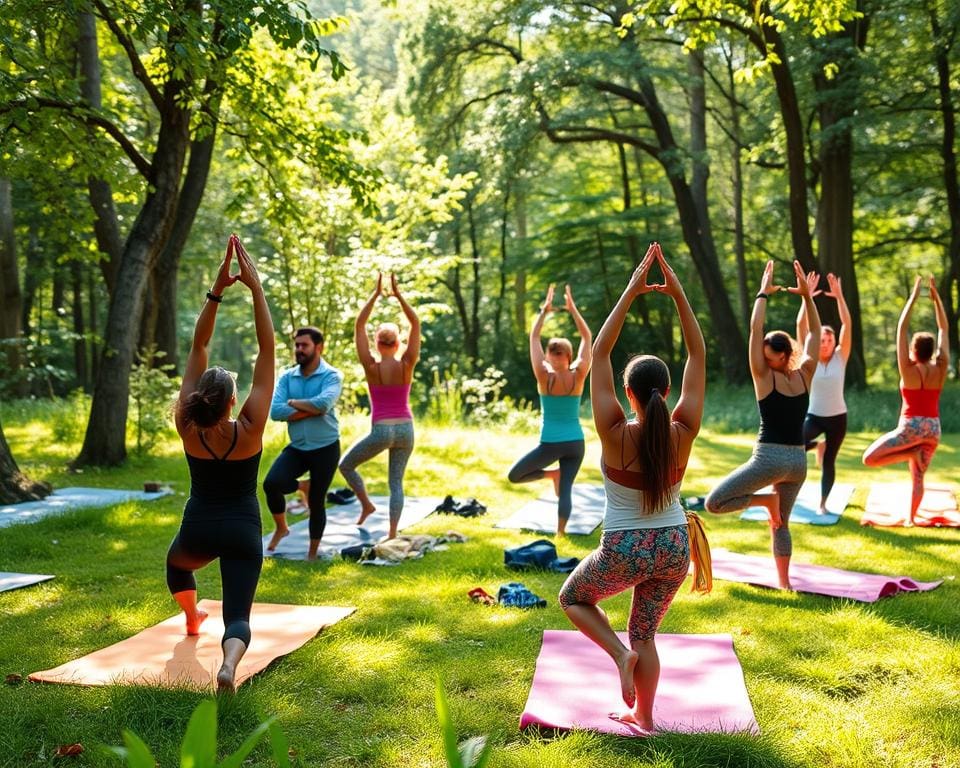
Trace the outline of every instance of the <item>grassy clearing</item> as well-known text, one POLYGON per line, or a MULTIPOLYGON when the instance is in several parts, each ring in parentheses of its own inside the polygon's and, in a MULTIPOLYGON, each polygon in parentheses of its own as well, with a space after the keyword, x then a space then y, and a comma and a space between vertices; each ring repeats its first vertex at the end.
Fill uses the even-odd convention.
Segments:
MULTIPOLYGON (((865 470, 858 455, 875 434, 851 433, 841 454, 838 477, 859 486, 844 520, 832 527, 795 526, 795 557, 805 562, 949 581, 931 593, 894 597, 871 606, 718 582, 711 597, 680 593, 663 625, 663 632, 731 632, 763 735, 756 738, 739 735, 677 736, 632 740, 586 733, 522 733, 517 731, 543 629, 570 627, 555 598, 564 577, 556 574, 523 574, 522 581, 550 602, 547 610, 527 612, 474 605, 464 594, 477 585, 491 591, 517 576, 502 567, 502 550, 534 539, 527 533, 493 529, 491 524, 546 487, 510 486, 503 477, 513 460, 536 442, 536 435, 420 425, 408 475, 409 494, 476 496, 489 505, 489 515, 475 520, 433 516, 415 529, 429 534, 458 529, 470 542, 388 570, 343 563, 266 562, 257 600, 358 606, 358 612, 245 684, 219 712, 223 755, 235 749, 264 713, 276 713, 302 765, 316 766, 438 766, 444 763, 433 700, 434 676, 443 675, 460 737, 488 733, 496 744, 492 766, 583 766, 673 768, 693 766, 854 767, 960 766, 960 604, 956 580, 960 534, 956 531, 863 529, 858 523, 870 480, 905 480, 903 469, 865 470)), ((178 494, 158 501, 77 512, 0 531, 0 569, 58 574, 46 584, 0 595, 0 674, 23 674, 50 667, 128 636, 175 613, 164 583, 163 559, 177 526, 188 483, 185 462, 174 440, 157 447, 155 458, 134 458, 123 468, 69 475, 64 463, 76 454, 77 443, 55 444, 44 411, 25 407, 3 409, 4 429, 21 467, 57 485, 139 486, 144 480, 171 480, 178 494)), ((70 763, 79 766, 119 765, 118 759, 96 749, 97 744, 119 744, 125 726, 143 736, 164 767, 177 764, 179 738, 201 693, 147 688, 100 688, 25 684, 0 686, 0 766, 65 764, 51 756, 57 745, 81 741, 88 750, 70 763)), ((696 444, 684 493, 701 494, 748 455, 753 435, 707 431, 696 444)), ((741 523, 733 515, 708 519, 711 544, 749 553, 767 553, 770 539, 763 525, 741 523)), ((931 467, 931 480, 956 482, 960 434, 948 434, 931 467)), ((597 533, 560 542, 560 555, 585 556, 599 539, 597 533)), ((598 444, 591 439, 580 481, 600 482, 598 444)), ((199 573, 201 596, 220 597, 219 575, 215 567, 199 573)), ((614 624, 624 625, 630 601, 624 595, 605 604, 614 624)), ((268 436, 262 474, 283 443, 283 430, 274 425, 268 436)), ((372 491, 385 492, 385 461, 366 467, 372 491)), ((364 417, 345 419, 345 444, 366 430, 364 417)), ((265 745, 248 764, 270 765, 265 745)))

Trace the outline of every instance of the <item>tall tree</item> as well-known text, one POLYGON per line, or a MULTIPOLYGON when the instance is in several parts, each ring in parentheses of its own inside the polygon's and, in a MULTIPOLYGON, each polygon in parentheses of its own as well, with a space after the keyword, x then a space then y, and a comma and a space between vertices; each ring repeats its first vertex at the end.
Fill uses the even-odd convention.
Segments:
MULTIPOLYGON (((0 114, 11 120, 27 120, 41 112, 56 112, 116 142, 129 165, 140 177, 139 203, 117 261, 87 431, 76 464, 117 464, 126 457, 125 435, 130 369, 133 363, 149 276, 175 230, 185 177, 184 170, 193 136, 204 137, 204 118, 223 98, 227 67, 252 45, 255 30, 262 30, 281 47, 297 50, 314 64, 325 55, 340 67, 338 57, 318 44, 321 36, 330 26, 313 18, 302 3, 270 2, 245 2, 209 5, 196 0, 145 3, 136 9, 102 0, 61 3, 14 0, 12 14, 29 22, 3 31, 17 46, 18 62, 32 62, 37 69, 28 76, 5 83, 14 89, 0 105, 0 114), (81 29, 78 19, 91 10, 108 31, 126 63, 126 74, 136 83, 143 100, 141 119, 125 115, 115 103, 98 110, 93 103, 95 79, 95 44, 87 33, 82 78, 87 94, 80 91, 70 70, 53 68, 41 52, 31 51, 37 37, 22 36, 28 26, 55 34, 81 29)), ((98 200, 92 201, 99 220, 111 218, 109 209, 98 200)), ((193 203, 195 175, 186 174, 190 189, 185 201, 193 203)), ((334 157, 328 134, 316 137, 334 157)), ((90 177, 103 177, 94 166, 90 177)), ((98 188, 105 199, 109 190, 98 188)))

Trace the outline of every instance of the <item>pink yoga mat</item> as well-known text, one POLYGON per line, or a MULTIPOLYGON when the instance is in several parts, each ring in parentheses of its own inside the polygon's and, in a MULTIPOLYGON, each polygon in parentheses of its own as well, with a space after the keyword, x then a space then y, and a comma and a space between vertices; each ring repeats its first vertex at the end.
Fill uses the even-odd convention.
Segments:
MULTIPOLYGON (((910 483, 874 483, 871 487, 867 500, 864 514, 861 519, 861 524, 886 527, 902 527, 908 525, 912 491, 910 483)), ((954 490, 949 486, 927 485, 913 525, 920 527, 960 527, 960 515, 954 490)))
MULTIPOLYGON (((654 707, 654 718, 658 729, 681 732, 759 732, 746 689, 742 669, 734 652, 730 634, 685 635, 660 634, 655 638, 661 663, 661 674, 654 707)), ((521 729, 533 725, 556 729, 585 729, 626 736, 644 735, 636 729, 609 718, 609 713, 625 711, 616 665, 603 650, 578 631, 545 630, 531 689, 520 723, 521 729)), ((624 644, 629 642, 626 633, 619 633, 624 644)))
MULTIPOLYGON (((850 599, 868 603, 902 592, 926 591, 931 590, 942 584, 942 580, 930 582, 919 582, 906 577, 863 573, 822 566, 792 562, 790 568, 791 585, 796 591, 850 599)), ((723 549, 712 549, 713 578, 740 582, 777 589, 779 584, 772 556, 757 556, 740 554, 723 549)))

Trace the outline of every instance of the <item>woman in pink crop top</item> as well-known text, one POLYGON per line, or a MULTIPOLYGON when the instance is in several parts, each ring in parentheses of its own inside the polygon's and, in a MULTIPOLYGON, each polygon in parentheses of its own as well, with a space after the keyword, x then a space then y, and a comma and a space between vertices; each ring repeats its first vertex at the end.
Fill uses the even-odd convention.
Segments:
POLYGON ((389 538, 395 538, 404 502, 403 482, 405 469, 414 446, 413 416, 409 406, 409 396, 413 374, 420 353, 420 321, 415 311, 400 293, 395 275, 391 275, 391 289, 411 327, 406 348, 400 353, 400 328, 394 323, 381 323, 375 335, 377 356, 371 352, 367 331, 367 323, 378 298, 383 294, 382 275, 378 274, 374 291, 360 312, 355 323, 355 341, 359 359, 364 369, 369 391, 372 415, 371 432, 350 448, 338 466, 342 475, 356 494, 362 508, 357 524, 361 526, 376 509, 367 493, 362 479, 356 468, 385 450, 389 451, 388 467, 389 501, 389 538))
POLYGON ((931 462, 940 438, 939 397, 949 369, 948 325, 944 307, 932 275, 929 279, 929 294, 934 306, 938 333, 936 340, 932 334, 923 331, 914 334, 908 346, 907 338, 910 314, 920 294, 922 282, 920 277, 916 278, 913 290, 900 316, 897 334, 897 356, 903 405, 897 429, 880 436, 863 454, 863 464, 873 467, 905 461, 909 464, 912 480, 910 523, 913 523, 924 493, 924 475, 931 462))
MULTIPOLYGON (((622 700, 632 709, 614 718, 646 732, 654 731, 653 708, 660 669, 654 634, 688 571, 692 550, 703 554, 706 544, 700 539, 699 521, 685 516, 677 503, 678 484, 700 426, 705 392, 705 347, 702 333, 677 276, 666 262, 658 244, 653 243, 598 335, 593 349, 594 365, 590 386, 596 428, 602 444, 602 459, 608 490, 603 534, 598 548, 585 558, 568 578, 560 593, 560 604, 576 627, 608 653, 619 670, 622 700), (676 305, 687 355, 680 395, 671 413, 666 401, 670 387, 669 370, 664 362, 651 354, 634 356, 624 372, 624 388, 635 418, 627 418, 616 393, 610 356, 634 299, 653 290, 669 295, 676 305), (631 588, 634 592, 628 626, 630 648, 623 644, 596 603, 631 588), (648 285, 648 271, 656 261, 665 276, 664 285, 648 285)), ((709 576, 696 587, 709 590, 709 576)))

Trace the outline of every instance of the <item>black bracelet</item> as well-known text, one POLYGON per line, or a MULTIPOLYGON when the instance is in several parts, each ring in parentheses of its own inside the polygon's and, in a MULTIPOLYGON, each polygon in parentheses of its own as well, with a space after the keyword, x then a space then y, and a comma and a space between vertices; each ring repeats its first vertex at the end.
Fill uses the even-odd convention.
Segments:
POLYGON ((756 295, 755 300, 759 299, 763 299, 766 300, 769 298, 768 294, 767 294, 763 292, 760 292, 756 295))
POLYGON ((206 298, 218 304, 222 302, 222 295, 218 296, 211 291, 206 292, 206 298))

